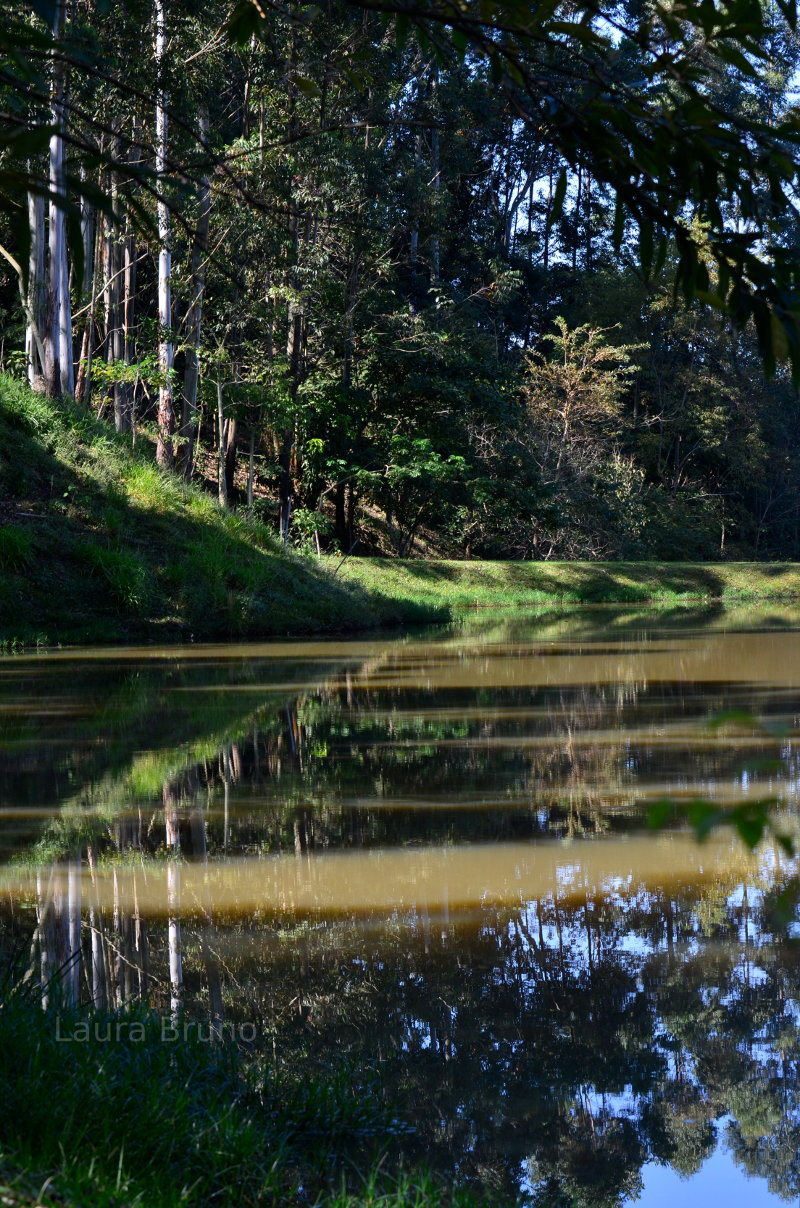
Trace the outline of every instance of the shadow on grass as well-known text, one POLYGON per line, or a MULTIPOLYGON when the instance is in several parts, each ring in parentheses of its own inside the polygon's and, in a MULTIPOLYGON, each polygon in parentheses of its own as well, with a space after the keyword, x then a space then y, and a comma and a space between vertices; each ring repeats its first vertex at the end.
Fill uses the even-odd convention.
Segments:
POLYGON ((447 585, 455 592, 471 590, 493 592, 506 590, 521 596, 536 594, 581 602, 636 603, 666 598, 689 597, 714 600, 722 598, 724 586, 722 578, 708 567, 688 564, 636 563, 460 563, 452 562, 430 563, 406 561, 397 565, 407 577, 419 583, 436 587, 447 585))

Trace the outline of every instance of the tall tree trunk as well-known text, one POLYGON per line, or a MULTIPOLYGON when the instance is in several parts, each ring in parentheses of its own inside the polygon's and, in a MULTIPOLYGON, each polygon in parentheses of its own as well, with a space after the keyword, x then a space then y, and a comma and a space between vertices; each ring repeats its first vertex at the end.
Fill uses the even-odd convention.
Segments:
POLYGON ((218 479, 218 499, 221 506, 225 508, 229 507, 229 500, 227 488, 226 459, 226 431, 227 425, 224 413, 223 394, 223 384, 218 375, 216 383, 217 397, 217 419, 218 461, 217 469, 218 479))
POLYGON ((254 504, 255 458, 255 429, 251 426, 249 435, 247 491, 246 497, 248 510, 251 512, 254 504))
POLYGON ((83 276, 79 298, 82 321, 76 332, 79 349, 75 394, 76 400, 88 403, 90 394, 89 385, 90 379, 94 313, 97 211, 89 200, 83 199, 81 206, 81 233, 83 252, 83 276))
POLYGON ((341 550, 346 553, 351 543, 347 526, 345 500, 346 485, 344 480, 339 480, 335 486, 334 499, 335 511, 334 532, 341 550))
POLYGON ((28 193, 28 212, 30 239, 27 288, 25 302, 27 323, 26 330, 26 348, 29 384, 34 390, 43 391, 45 383, 45 357, 44 334, 46 330, 46 242, 44 197, 40 194, 28 193))
MULTIPOLYGON (((112 213, 108 220, 106 237, 107 241, 107 256, 106 260, 108 273, 106 295, 107 317, 107 331, 106 360, 118 371, 124 363, 125 342, 123 308, 124 240, 118 224, 119 181, 117 172, 113 170, 111 183, 112 213)), ((115 380, 112 387, 115 430, 119 433, 129 429, 129 417, 126 413, 124 383, 115 380)), ((119 158, 119 140, 115 138, 114 159, 119 158)))
POLYGON ((103 223, 94 216, 91 264, 91 274, 88 299, 85 303, 87 310, 81 341, 76 388, 76 399, 88 405, 91 397, 91 372, 97 334, 96 311, 100 288, 100 277, 104 261, 105 242, 103 238, 103 223))
MULTIPOLYGON (((182 475, 187 481, 191 480, 197 434, 197 399, 199 375, 199 360, 198 353, 201 342, 206 260, 209 235, 211 207, 211 193, 208 175, 204 175, 199 182, 197 218, 192 248, 190 284, 191 298, 188 321, 188 334, 183 387, 182 417, 180 433, 182 441, 179 455, 182 475)), ((209 129, 208 111, 204 107, 199 114, 199 129, 202 141, 207 140, 209 129)))
MULTIPOLYGON (((279 467, 279 532, 283 544, 288 542, 293 506, 293 483, 292 466, 294 443, 294 406, 299 385, 304 325, 304 309, 299 297, 300 282, 299 277, 300 236, 298 207, 293 197, 289 199, 289 231, 293 255, 292 271, 290 276, 293 297, 288 306, 288 321, 286 350, 289 369, 289 390, 292 403, 289 421, 282 434, 278 459, 279 467)), ((290 146, 299 132, 299 122, 296 106, 296 87, 294 81, 295 57, 294 35, 292 35, 287 75, 287 88, 289 119, 288 132, 290 146)))
POLYGON ((235 485, 235 475, 238 428, 238 420, 234 417, 229 417, 225 425, 225 435, 224 466, 227 499, 229 504, 234 501, 235 485))
MULTIPOLYGON (((431 205, 432 213, 431 217, 432 231, 430 242, 431 256, 431 278, 433 282, 438 281, 440 274, 439 206, 440 202, 441 175, 440 150, 440 132, 438 126, 434 126, 431 130, 431 186, 432 192, 431 205)), ((438 68, 434 67, 431 86, 431 101, 434 114, 434 118, 438 119, 438 68)))
POLYGON ((167 51, 165 0, 155 0, 155 49, 157 80, 156 123, 156 169, 159 193, 157 216, 159 245, 158 292, 159 341, 158 346, 159 373, 161 378, 157 418, 158 432, 156 455, 157 463, 164 468, 172 468, 174 460, 173 436, 175 431, 175 418, 171 378, 173 361, 171 284, 171 222, 169 209, 165 196, 169 130, 168 121, 166 81, 167 51))
MULTIPOLYGON (((46 297, 46 327, 44 339, 45 367, 45 389, 51 397, 74 394, 74 377, 71 309, 69 291, 69 272, 66 233, 66 192, 64 136, 66 125, 67 64, 65 59, 53 57, 51 118, 54 129, 50 139, 49 154, 49 182, 51 198, 49 205, 49 258, 46 297)), ((51 27, 53 40, 57 42, 63 35, 66 17, 66 0, 56 0, 51 27)))
MULTIPOLYGON (((134 364, 136 358, 135 337, 135 307, 137 272, 137 248, 136 237, 129 217, 127 217, 123 246, 122 267, 122 330, 123 334, 122 351, 124 365, 129 368, 134 364)), ((133 423, 135 384, 131 381, 125 381, 121 386, 121 407, 124 418, 124 430, 131 430, 133 423)))

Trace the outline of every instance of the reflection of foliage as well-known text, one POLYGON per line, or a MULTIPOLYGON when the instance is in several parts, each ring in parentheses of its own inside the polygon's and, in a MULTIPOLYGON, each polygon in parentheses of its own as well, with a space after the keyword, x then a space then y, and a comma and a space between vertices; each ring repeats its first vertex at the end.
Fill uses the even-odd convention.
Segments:
POLYGON ((646 1110, 647 1127, 652 1139, 653 1155, 668 1164, 686 1178, 696 1173, 713 1151, 716 1140, 716 1132, 712 1122, 713 1106, 698 1086, 689 1081, 667 1081, 662 1091, 656 1092, 646 1110))
POLYGON ((227 953, 246 1001, 272 1026, 272 1042, 288 1062, 297 1054, 346 1053, 356 1065, 371 1066, 379 1054, 386 1095, 412 1113, 418 1132, 399 1141, 399 1151, 411 1162, 424 1153, 438 1168, 492 1188, 494 1203, 516 1195, 523 1167, 538 1208, 614 1208, 637 1193, 643 1162, 662 1161, 689 1178, 713 1151, 720 1116, 734 1116, 727 1139, 735 1159, 765 1178, 770 1158, 787 1188, 795 1156, 786 1119, 800 1117, 799 1044, 791 1013, 800 989, 800 967, 788 948, 765 930, 761 896, 741 897, 719 884, 725 906, 714 937, 703 939, 693 894, 641 893, 634 897, 578 903, 546 898, 523 912, 483 911, 479 926, 459 928, 423 913, 395 922, 379 934, 350 921, 299 930, 296 939, 233 941, 227 953))

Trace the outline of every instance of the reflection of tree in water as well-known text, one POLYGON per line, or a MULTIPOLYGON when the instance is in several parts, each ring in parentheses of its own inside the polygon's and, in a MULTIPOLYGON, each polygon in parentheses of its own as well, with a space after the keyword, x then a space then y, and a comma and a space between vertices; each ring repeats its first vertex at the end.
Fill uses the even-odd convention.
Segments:
MULTIPOLYGON (((697 1172, 722 1133, 736 1161, 785 1196, 798 1190, 800 957, 770 932, 760 897, 721 883, 700 894, 639 889, 603 899, 549 896, 518 910, 486 908, 468 925, 443 911, 402 914, 371 930, 348 918, 292 923, 278 917, 220 919, 211 900, 193 901, 190 917, 177 917, 182 862, 291 853, 305 871, 325 849, 567 836, 636 826, 635 800, 643 785, 679 778, 709 782, 738 776, 739 756, 734 743, 692 744, 690 729, 731 700, 728 690, 696 692, 691 685, 644 682, 493 690, 379 686, 344 675, 248 716, 238 709, 236 727, 200 756, 180 746, 103 781, 108 812, 88 825, 82 817, 52 845, 89 864, 136 865, 136 877, 160 877, 174 904, 168 920, 157 924, 117 905, 100 908, 85 877, 81 899, 68 860, 41 874, 30 966, 46 985, 54 969, 69 964, 68 997, 118 1009, 144 995, 160 1010, 258 1022, 271 1060, 329 1064, 332 1055, 351 1063, 355 1087, 378 1066, 386 1094, 415 1125, 415 1134, 396 1137, 396 1153, 489 1188, 498 1200, 522 1192, 539 1208, 612 1208, 636 1194, 645 1162, 663 1162, 687 1176, 697 1172), (672 724, 685 730, 657 742, 672 724)), ((766 699, 742 693, 742 706, 763 714, 766 699)), ((135 738, 138 707, 120 709, 135 738)))
MULTIPOLYGON (((638 1192, 643 1164, 658 1160, 689 1176, 697 1171, 716 1143, 719 1120, 735 1160, 782 1194, 797 1194, 800 1129, 800 1050, 795 1021, 800 995, 800 956, 765 929, 760 897, 720 881, 704 894, 644 890, 607 898, 544 898, 521 910, 486 908, 468 922, 419 910, 367 929, 354 918, 287 925, 280 917, 240 920, 213 919, 212 902, 196 902, 178 931, 171 922, 148 923, 119 909, 104 915, 84 893, 79 990, 83 998, 118 1005, 144 991, 165 1012, 181 997, 188 1012, 227 1019, 259 1021, 265 1051, 279 1061, 329 1064, 332 1055, 351 1064, 355 1083, 378 1066, 385 1093, 415 1125, 415 1133, 397 1138, 395 1156, 432 1163, 443 1171, 491 1189, 498 1199, 524 1193, 539 1208, 613 1208, 638 1192), (170 940, 181 945, 182 984, 176 987, 170 940)), ((194 776, 165 787, 161 819, 119 825, 117 859, 143 859, 143 875, 169 877, 180 859, 206 860, 205 792, 194 776), (148 862, 143 853, 149 828, 161 833, 162 857, 148 862)), ((48 932, 67 938, 74 911, 68 868, 51 878, 61 896, 39 915, 34 965, 40 967, 36 946, 48 932)), ((60 954, 47 953, 52 968, 60 954)))
POLYGON ((536 1205, 615 1205, 635 1194, 645 1161, 665 1162, 684 1175, 695 1173, 715 1147, 719 1117, 735 1116, 727 1135, 744 1138, 732 1152, 747 1168, 763 1174, 773 1146, 792 1170, 794 1134, 786 1120, 800 1119, 799 1045, 790 1025, 799 987, 796 969, 787 980, 786 947, 759 933, 751 942, 763 975, 749 985, 738 939, 742 907, 730 906, 712 936, 703 936, 696 904, 689 895, 669 898, 671 938, 665 933, 665 895, 642 892, 633 900, 535 903, 527 912, 489 911, 469 930, 440 918, 401 920, 379 937, 343 922, 324 929, 305 925, 296 946, 264 932, 250 943, 231 932, 223 940, 226 967, 234 968, 241 990, 236 1009, 258 1015, 278 1051, 324 1062, 333 1051, 348 1057, 356 1070, 380 1065, 387 1094, 413 1113, 417 1134, 398 1143, 410 1159, 423 1158, 510 1197, 526 1185, 536 1205))
MULTIPOLYGON (((641 796, 697 783, 740 785, 742 757, 734 741, 697 742, 705 717, 732 704, 731 686, 639 681, 482 688, 477 668, 473 686, 425 688, 424 665, 412 674, 414 660, 402 652, 358 673, 332 674, 316 687, 271 705, 253 682, 268 672, 258 662, 238 670, 233 692, 225 693, 224 672, 181 667, 130 673, 117 680, 106 670, 116 689, 102 713, 107 729, 101 744, 80 731, 73 754, 57 723, 54 742, 39 743, 38 732, 20 736, 11 761, 19 769, 13 777, 0 759, 0 790, 15 802, 61 801, 78 821, 87 806, 104 816, 134 803, 146 808, 158 802, 162 782, 194 770, 207 800, 209 850, 283 851, 427 842, 461 842, 591 834, 638 825, 641 796), (148 751, 144 719, 160 726, 158 750, 148 751), (402 672, 398 685, 379 676, 396 664, 402 672), (207 737, 195 745, 180 740, 193 729, 207 737), (225 734, 224 719, 236 717, 235 729, 225 734)), ((755 685, 735 693, 737 706, 762 716, 785 705, 785 699, 755 685)), ((748 746, 749 757, 782 754, 787 783, 795 770, 791 755, 764 738, 761 747, 748 746)), ((98 727, 97 704, 89 718, 98 727)))

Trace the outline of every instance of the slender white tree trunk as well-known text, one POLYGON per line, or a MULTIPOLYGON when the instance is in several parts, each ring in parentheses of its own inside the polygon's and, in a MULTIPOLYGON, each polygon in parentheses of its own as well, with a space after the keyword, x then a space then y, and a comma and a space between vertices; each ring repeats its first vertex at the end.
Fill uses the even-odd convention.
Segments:
POLYGON ((164 194, 166 183, 169 132, 166 83, 167 50, 166 14, 164 0, 155 0, 155 49, 157 80, 156 121, 156 168, 159 192, 157 212, 159 247, 158 286, 159 336, 159 371, 162 379, 159 387, 157 461, 162 467, 171 468, 174 462, 173 436, 175 431, 175 418, 171 377, 173 363, 171 281, 171 222, 169 209, 164 194))
POLYGON ((28 193, 28 211, 30 238, 26 308, 27 325, 26 330, 26 348, 29 385, 36 390, 42 390, 44 386, 45 353, 44 338, 46 319, 45 273, 46 267, 45 201, 41 194, 28 193))
MULTIPOLYGON (((49 147, 49 182, 51 197, 49 205, 49 269, 46 295, 47 322, 44 342, 46 391, 53 397, 74 394, 74 377, 71 306, 70 301, 65 209, 66 197, 64 134, 66 126, 66 63, 56 58, 53 65, 51 115, 54 128, 49 147)), ((56 0, 51 30, 54 41, 60 39, 64 30, 66 14, 66 0, 56 0)))
MULTIPOLYGON (((438 125, 431 128, 431 148, 432 232, 430 242, 431 264, 431 282, 439 281, 440 273, 439 207, 440 203, 441 177, 440 134, 438 125)), ((438 68, 434 67, 431 88, 431 99, 435 119, 439 121, 438 98, 438 68)))
MULTIPOLYGON (((191 479, 194 459, 194 450, 197 434, 197 400, 199 376, 199 351, 201 343, 206 261, 209 235, 211 207, 210 179, 204 174, 199 183, 197 218, 191 260, 191 276, 190 280, 191 298, 187 322, 188 332, 183 390, 183 405, 181 429, 182 444, 179 456, 183 475, 187 481, 191 479)), ((209 120, 207 108, 200 110, 198 122, 201 139, 206 142, 209 132, 209 120)))

